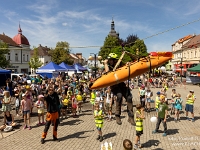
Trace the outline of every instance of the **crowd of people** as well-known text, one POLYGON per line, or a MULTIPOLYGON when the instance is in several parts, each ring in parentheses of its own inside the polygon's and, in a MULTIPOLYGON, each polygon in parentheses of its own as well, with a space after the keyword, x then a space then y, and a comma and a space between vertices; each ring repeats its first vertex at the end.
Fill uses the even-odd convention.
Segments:
MULTIPOLYGON (((161 122, 163 122, 164 130, 163 136, 167 136, 167 127, 166 120, 169 115, 174 118, 175 123, 179 121, 179 114, 182 109, 183 97, 172 87, 171 96, 169 96, 169 87, 175 83, 175 77, 169 78, 163 76, 150 78, 145 75, 111 86, 96 90, 92 90, 90 89, 93 79, 91 78, 86 79, 84 75, 79 75, 75 74, 71 77, 67 74, 60 74, 58 77, 50 79, 47 78, 43 79, 38 75, 31 79, 31 84, 27 84, 26 80, 16 79, 12 82, 9 78, 6 82, 5 86, 0 88, 0 95, 1 109, 4 113, 4 120, 3 124, 0 128, 1 130, 6 128, 6 126, 16 126, 14 115, 10 113, 12 109, 11 104, 14 100, 15 104, 16 116, 18 117, 22 116, 24 119, 24 124, 23 129, 27 128, 31 131, 31 115, 35 106, 37 108, 38 118, 37 126, 46 125, 42 134, 41 143, 44 144, 48 130, 51 124, 53 125, 53 141, 60 141, 57 137, 57 129, 61 119, 65 119, 70 113, 72 117, 74 117, 82 113, 83 104, 88 98, 91 104, 91 108, 94 116, 94 120, 98 133, 97 141, 103 141, 103 135, 102 130, 105 117, 108 122, 115 118, 117 125, 122 125, 121 118, 121 114, 123 99, 124 98, 126 102, 128 117, 128 122, 136 128, 136 135, 134 148, 137 149, 141 148, 140 138, 143 133, 143 119, 145 119, 145 112, 150 113, 154 109, 156 110, 157 122, 155 129, 152 133, 157 133, 161 122), (133 113, 133 98, 132 91, 135 87, 139 89, 138 96, 141 102, 136 105, 137 112, 133 113), (156 93, 151 92, 151 88, 159 88, 156 93), (113 116, 113 105, 115 102, 115 116, 113 116), (155 107, 151 108, 151 103, 155 103, 155 107), (155 93, 156 97, 154 101, 152 97, 155 93), (168 107, 170 107, 170 112, 168 112, 168 107)), ((196 121, 194 119, 193 105, 196 98, 193 90, 191 90, 187 97, 186 104, 186 116, 188 120, 196 121), (188 112, 190 112, 192 118, 189 119, 188 112)), ((104 63, 105 67, 105 72, 111 71, 117 62, 117 55, 112 52, 104 63)), ((126 139, 125 146, 128 141, 126 139)))

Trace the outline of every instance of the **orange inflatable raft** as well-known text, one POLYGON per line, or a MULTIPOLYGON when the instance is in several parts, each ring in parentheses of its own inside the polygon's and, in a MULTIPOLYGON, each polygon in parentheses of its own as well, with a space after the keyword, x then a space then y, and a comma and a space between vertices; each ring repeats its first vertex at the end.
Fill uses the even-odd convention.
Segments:
POLYGON ((103 75, 99 78, 95 80, 93 84, 90 88, 92 89, 96 89, 103 88, 105 87, 114 85, 124 81, 128 80, 129 76, 131 78, 133 78, 146 72, 150 70, 150 68, 153 69, 160 66, 161 65, 170 60, 174 57, 173 56, 172 52, 151 52, 149 56, 145 58, 140 58, 140 60, 135 62, 130 63, 130 66, 124 66, 113 71, 107 73, 103 75))

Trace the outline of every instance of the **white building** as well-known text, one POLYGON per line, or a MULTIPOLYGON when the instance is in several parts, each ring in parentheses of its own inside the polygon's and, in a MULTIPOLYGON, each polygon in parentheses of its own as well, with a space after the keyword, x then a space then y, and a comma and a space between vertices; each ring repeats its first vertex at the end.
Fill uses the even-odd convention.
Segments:
POLYGON ((17 35, 13 37, 13 39, 3 33, 4 34, 0 34, 0 40, 3 42, 8 44, 8 48, 10 51, 6 56, 8 61, 9 59, 10 61, 10 66, 8 66, 5 68, 13 71, 11 72, 20 73, 29 73, 30 71, 29 65, 30 55, 30 51, 31 51, 29 42, 27 38, 22 34, 22 31, 19 25, 18 33, 17 35))
MULTIPOLYGON (((51 63, 51 56, 49 54, 49 50, 50 50, 46 45, 45 47, 40 44, 39 45, 37 48, 38 50, 38 55, 39 59, 42 63, 43 65, 41 67, 49 63, 50 61, 51 63)), ((33 54, 33 49, 31 52, 31 57, 33 54)), ((33 69, 31 67, 31 73, 33 73, 33 69)))

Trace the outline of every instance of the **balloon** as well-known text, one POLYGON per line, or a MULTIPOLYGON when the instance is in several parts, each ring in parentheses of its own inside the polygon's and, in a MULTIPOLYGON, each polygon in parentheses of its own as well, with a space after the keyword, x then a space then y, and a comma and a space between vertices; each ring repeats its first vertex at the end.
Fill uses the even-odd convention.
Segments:
POLYGON ((157 117, 152 117, 151 116, 150 121, 153 123, 157 122, 157 117))

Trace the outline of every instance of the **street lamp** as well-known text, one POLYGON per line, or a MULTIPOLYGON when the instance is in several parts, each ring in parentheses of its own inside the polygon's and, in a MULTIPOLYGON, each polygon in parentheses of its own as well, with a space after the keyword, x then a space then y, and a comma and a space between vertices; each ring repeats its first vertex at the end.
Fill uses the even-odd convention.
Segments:
POLYGON ((97 62, 96 64, 97 59, 100 60, 103 58, 100 56, 96 56, 99 54, 92 53, 90 53, 90 56, 89 56, 88 60, 92 61, 93 59, 95 64, 94 63, 95 73, 94 77, 96 78, 97 66, 97 62), (91 55, 92 54, 95 56, 94 57, 92 56, 91 55))

